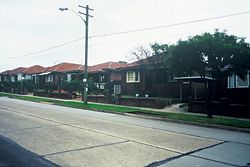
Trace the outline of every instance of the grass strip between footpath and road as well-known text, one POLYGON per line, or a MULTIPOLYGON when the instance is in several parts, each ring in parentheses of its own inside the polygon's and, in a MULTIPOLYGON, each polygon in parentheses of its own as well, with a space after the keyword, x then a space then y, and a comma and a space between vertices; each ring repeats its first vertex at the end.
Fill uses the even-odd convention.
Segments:
POLYGON ((66 100, 61 100, 57 99, 40 97, 32 96, 26 96, 0 92, 0 96, 4 96, 17 99, 36 102, 43 103, 48 103, 56 105, 75 108, 99 111, 118 113, 127 113, 143 115, 159 117, 167 119, 183 121, 188 123, 188 122, 205 124, 214 125, 221 125, 225 126, 250 129, 250 120, 246 120, 234 118, 229 118, 217 116, 214 116, 212 119, 208 118, 204 115, 196 115, 181 113, 173 113, 156 111, 148 109, 142 109, 134 107, 120 106, 116 105, 100 104, 92 103, 84 104, 84 103, 80 101, 66 100))

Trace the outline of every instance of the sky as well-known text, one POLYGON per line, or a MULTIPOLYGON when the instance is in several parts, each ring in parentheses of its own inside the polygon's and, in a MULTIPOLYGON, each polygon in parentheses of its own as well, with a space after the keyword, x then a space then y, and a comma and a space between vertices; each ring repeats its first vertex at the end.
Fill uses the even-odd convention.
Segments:
POLYGON ((181 39, 185 40, 189 37, 206 32, 213 32, 215 29, 226 30, 228 34, 233 34, 242 37, 246 37, 246 41, 250 43, 250 13, 219 19, 168 27, 167 25, 208 18, 221 16, 250 11, 250 0, 163 0, 21 0, 0 0, 0 72, 13 69, 17 67, 27 67, 38 64, 47 67, 64 62, 77 63, 79 64, 84 63, 84 40, 79 40, 63 46, 50 49, 56 46, 85 37, 85 24, 77 15, 70 11, 59 12, 59 7, 66 7, 77 12, 80 11, 85 12, 77 5, 88 5, 95 10, 89 13, 94 16, 89 22, 89 49, 88 64, 92 65, 109 61, 131 61, 133 51, 142 46, 148 48, 150 44, 156 43, 169 44, 173 44, 181 39), (145 29, 159 26, 163 28, 158 28, 114 35, 107 35, 113 33, 141 29, 145 29), (38 53, 38 51, 49 49, 49 50, 38 53))

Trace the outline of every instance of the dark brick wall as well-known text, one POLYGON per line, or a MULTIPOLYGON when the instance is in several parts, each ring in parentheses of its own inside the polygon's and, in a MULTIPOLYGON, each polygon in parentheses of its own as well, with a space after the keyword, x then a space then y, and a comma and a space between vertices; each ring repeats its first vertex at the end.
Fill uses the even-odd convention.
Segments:
MULTIPOLYGON (((211 112, 212 110, 212 114, 215 115, 227 116, 234 117, 246 118, 250 118, 250 104, 230 104, 228 100, 229 99, 222 99, 219 101, 213 101, 209 106, 211 112)), ((188 110, 189 112, 198 113, 202 113, 207 114, 206 106, 206 102, 204 101, 194 101, 190 103, 189 102, 188 110)))

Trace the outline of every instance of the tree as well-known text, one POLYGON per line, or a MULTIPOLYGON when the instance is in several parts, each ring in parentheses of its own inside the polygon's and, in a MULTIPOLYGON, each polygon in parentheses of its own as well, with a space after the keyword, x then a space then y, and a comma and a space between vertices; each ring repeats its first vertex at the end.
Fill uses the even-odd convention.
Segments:
POLYGON ((217 29, 213 34, 209 33, 205 33, 201 35, 197 35, 193 37, 191 37, 187 40, 183 41, 180 40, 171 50, 168 56, 168 63, 169 67, 173 70, 179 75, 192 75, 195 71, 202 77, 208 75, 218 81, 229 75, 233 72, 238 75, 243 77, 245 72, 250 68, 250 48, 249 43, 245 42, 245 38, 241 38, 233 35, 229 35, 224 31, 220 33, 217 29))
POLYGON ((224 79, 231 74, 235 73, 244 79, 246 71, 250 69, 250 48, 249 43, 245 42, 245 38, 238 37, 234 35, 228 35, 225 31, 221 32, 217 30, 213 33, 206 33, 192 37, 191 37, 186 40, 180 40, 176 45, 172 46, 170 51, 166 55, 167 59, 167 63, 171 70, 175 72, 178 76, 187 76, 192 74, 197 73, 202 77, 209 76, 214 79, 213 84, 211 96, 209 96, 208 102, 214 99, 219 86, 224 79))
POLYGON ((142 46, 134 49, 131 53, 131 55, 132 55, 130 59, 134 61, 142 68, 146 67, 147 65, 150 69, 151 68, 155 69, 159 67, 159 64, 164 65, 165 63, 164 59, 165 59, 164 55, 168 52, 170 47, 166 44, 162 44, 154 43, 155 44, 150 44, 151 49, 148 49, 142 46))
POLYGON ((77 92, 78 90, 78 92, 82 89, 82 85, 80 81, 76 80, 72 80, 70 81, 65 83, 64 88, 64 89, 70 93, 71 95, 72 93, 73 92, 77 92))
POLYGON ((131 52, 130 58, 129 56, 130 61, 139 61, 149 58, 147 57, 151 57, 152 55, 149 49, 146 48, 142 46, 136 48, 132 51, 131 52))

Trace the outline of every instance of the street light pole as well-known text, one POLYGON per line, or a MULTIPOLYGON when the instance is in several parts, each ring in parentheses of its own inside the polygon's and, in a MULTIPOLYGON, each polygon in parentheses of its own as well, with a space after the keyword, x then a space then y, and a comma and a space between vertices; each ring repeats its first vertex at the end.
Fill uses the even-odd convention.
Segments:
POLYGON ((21 89, 20 93, 22 96, 23 92, 22 90, 23 88, 23 77, 21 77, 21 89))
POLYGON ((84 21, 85 25, 85 54, 84 58, 85 57, 84 74, 83 83, 84 81, 84 89, 82 95, 82 102, 83 100, 85 104, 87 104, 88 92, 88 29, 89 17, 94 17, 90 15, 89 14, 89 10, 93 10, 92 11, 94 10, 90 8, 89 7, 88 5, 84 6, 79 5, 79 7, 86 9, 86 13, 78 12, 80 13, 78 15, 78 13, 73 10, 66 8, 59 8, 60 12, 61 11, 69 10, 73 12, 77 15, 84 21), (84 20, 81 15, 79 15, 80 14, 87 16, 85 18, 84 20))

